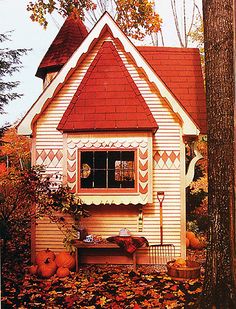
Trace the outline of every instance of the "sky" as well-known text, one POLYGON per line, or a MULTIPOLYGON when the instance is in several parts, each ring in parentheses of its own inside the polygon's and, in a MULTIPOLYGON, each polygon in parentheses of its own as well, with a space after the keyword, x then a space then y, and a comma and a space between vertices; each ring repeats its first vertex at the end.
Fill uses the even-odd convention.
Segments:
MULTIPOLYGON (((8 31, 13 31, 11 35, 11 42, 7 42, 6 46, 1 46, 0 48, 7 47, 11 49, 23 48, 32 49, 27 55, 22 57, 22 67, 19 73, 14 73, 12 80, 16 81, 20 81, 20 85, 14 90, 17 92, 23 94, 23 97, 10 102, 8 106, 5 107, 5 114, 0 115, 0 127, 7 123, 13 124, 21 119, 30 107, 36 100, 42 91, 42 80, 34 76, 40 63, 48 48, 58 32, 64 21, 63 18, 55 14, 53 18, 49 16, 49 24, 46 30, 38 24, 31 21, 30 14, 26 9, 29 0, 0 0, 0 33, 4 33, 8 31)), ((179 46, 171 10, 170 0, 158 0, 156 4, 156 9, 163 21, 162 30, 165 42, 165 46, 179 46)), ((179 9, 179 13, 181 17, 181 4, 183 0, 176 0, 179 9)), ((146 42, 139 44, 148 44, 147 40, 146 42)), ((191 7, 189 7, 189 12, 191 11, 191 7)))

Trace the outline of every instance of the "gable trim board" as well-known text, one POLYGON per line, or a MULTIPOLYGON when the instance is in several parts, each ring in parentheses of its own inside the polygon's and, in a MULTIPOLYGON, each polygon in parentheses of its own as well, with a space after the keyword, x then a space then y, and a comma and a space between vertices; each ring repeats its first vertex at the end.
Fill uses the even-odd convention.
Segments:
POLYGON ((127 37, 123 33, 107 12, 101 18, 78 48, 73 54, 66 64, 62 68, 31 108, 22 120, 18 125, 18 134, 25 135, 32 135, 32 128, 31 126, 53 97, 60 89, 72 73, 71 70, 75 69, 82 56, 86 54, 96 38, 97 40, 102 34, 104 27, 108 26, 114 38, 117 38, 121 43, 125 51, 131 55, 138 67, 142 68, 146 74, 150 82, 155 84, 161 95, 174 112, 179 115, 182 122, 183 135, 199 135, 200 131, 198 127, 174 95, 161 79, 157 75, 137 49, 127 37))

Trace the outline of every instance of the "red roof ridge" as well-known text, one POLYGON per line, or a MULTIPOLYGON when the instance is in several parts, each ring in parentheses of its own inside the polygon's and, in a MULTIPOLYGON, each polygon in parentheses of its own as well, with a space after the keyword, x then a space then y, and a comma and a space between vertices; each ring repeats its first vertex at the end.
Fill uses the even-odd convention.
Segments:
POLYGON ((82 42, 88 34, 87 30, 81 19, 72 12, 67 18, 53 41, 50 46, 43 58, 40 64, 36 73, 36 77, 44 78, 48 72, 52 72, 59 71, 64 64, 65 64, 72 55, 76 49, 80 46, 82 42))
POLYGON ((113 43, 109 41, 105 41, 102 45, 86 73, 81 83, 63 116, 58 126, 58 130, 67 131, 86 131, 103 130, 107 129, 112 130, 156 130, 158 126, 146 103, 120 57, 113 43))

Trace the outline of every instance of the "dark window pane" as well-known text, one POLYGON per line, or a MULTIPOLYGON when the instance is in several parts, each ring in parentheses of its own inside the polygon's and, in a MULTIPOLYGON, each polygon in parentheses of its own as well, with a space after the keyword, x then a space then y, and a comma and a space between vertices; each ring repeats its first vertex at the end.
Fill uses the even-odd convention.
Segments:
POLYGON ((115 162, 118 160, 120 160, 120 154, 122 154, 118 151, 111 151, 109 152, 108 153, 108 168, 111 169, 115 170, 115 162))
POLYGON ((97 169, 106 169, 106 158, 107 152, 101 151, 96 151, 98 152, 94 152, 94 157, 95 161, 94 168, 97 169))
POLYGON ((121 187, 124 188, 134 188, 134 180, 130 181, 125 181, 121 182, 121 187))
POLYGON ((132 151, 124 151, 122 152, 121 153, 121 157, 122 161, 134 161, 134 152, 132 151))
POLYGON ((81 152, 81 168, 83 163, 87 163, 92 169, 93 166, 93 152, 81 152))
POLYGON ((106 188, 106 170, 95 170, 94 175, 94 188, 106 188))
POLYGON ((115 177, 115 171, 113 170, 109 170, 108 175, 108 187, 111 188, 120 188, 120 181, 117 181, 115 177))

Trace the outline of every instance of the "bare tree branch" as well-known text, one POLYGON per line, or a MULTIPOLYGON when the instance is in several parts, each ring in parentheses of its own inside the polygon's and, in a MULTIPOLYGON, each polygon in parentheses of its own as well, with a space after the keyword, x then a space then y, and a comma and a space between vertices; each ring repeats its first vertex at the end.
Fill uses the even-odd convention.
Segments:
POLYGON ((172 10, 173 15, 176 29, 178 38, 180 43, 181 47, 185 47, 184 46, 181 35, 179 26, 178 17, 176 6, 176 2, 175 0, 171 0, 171 4, 172 10))

